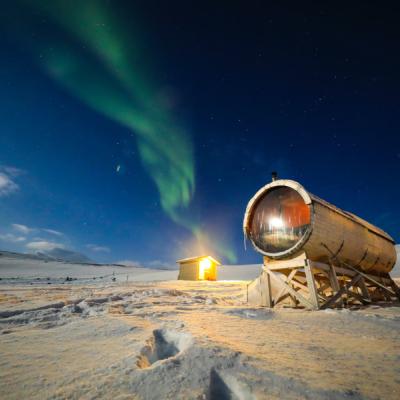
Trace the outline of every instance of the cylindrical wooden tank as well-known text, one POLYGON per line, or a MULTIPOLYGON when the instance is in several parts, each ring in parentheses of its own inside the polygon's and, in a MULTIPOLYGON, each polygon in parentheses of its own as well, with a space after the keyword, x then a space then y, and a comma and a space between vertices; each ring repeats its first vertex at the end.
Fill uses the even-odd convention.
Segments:
POLYGON ((315 261, 328 262, 334 254, 341 261, 349 264, 362 271, 380 275, 388 273, 393 267, 396 261, 395 241, 388 234, 364 220, 348 212, 342 210, 306 191, 303 186, 293 180, 275 180, 259 190, 249 202, 244 217, 243 227, 246 237, 250 239, 256 250, 268 258, 273 259, 287 259, 295 257, 304 251, 309 259, 315 261))

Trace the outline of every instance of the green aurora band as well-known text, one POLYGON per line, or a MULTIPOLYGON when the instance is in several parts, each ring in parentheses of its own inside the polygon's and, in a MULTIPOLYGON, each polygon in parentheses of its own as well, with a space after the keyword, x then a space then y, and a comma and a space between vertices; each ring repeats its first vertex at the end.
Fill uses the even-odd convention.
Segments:
MULTIPOLYGON (((93 0, 76 1, 70 0, 46 1, 26 0, 21 3, 47 19, 47 23, 53 24, 57 33, 53 35, 40 34, 31 40, 30 44, 39 63, 51 77, 91 108, 131 130, 135 135, 142 164, 158 189, 161 205, 166 214, 176 223, 188 229, 199 242, 206 243, 207 248, 214 247, 216 252, 227 258, 231 262, 235 262, 236 258, 234 252, 224 245, 212 246, 212 243, 193 220, 188 217, 188 207, 193 197, 195 189, 194 156, 193 145, 190 137, 178 123, 168 109, 157 96, 157 88, 151 85, 150 80, 144 70, 149 70, 141 56, 140 46, 121 29, 124 25, 104 2, 93 0)), ((25 16, 27 26, 37 25, 38 21, 25 16)))

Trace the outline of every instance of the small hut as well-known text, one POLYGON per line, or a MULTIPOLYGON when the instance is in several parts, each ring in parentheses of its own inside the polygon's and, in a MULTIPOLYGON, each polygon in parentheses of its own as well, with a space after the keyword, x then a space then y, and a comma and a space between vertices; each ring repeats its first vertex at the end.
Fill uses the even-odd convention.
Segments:
POLYGON ((178 260, 177 262, 180 266, 178 280, 206 280, 213 281, 217 280, 217 267, 221 264, 211 256, 198 256, 200 257, 195 257, 178 260))

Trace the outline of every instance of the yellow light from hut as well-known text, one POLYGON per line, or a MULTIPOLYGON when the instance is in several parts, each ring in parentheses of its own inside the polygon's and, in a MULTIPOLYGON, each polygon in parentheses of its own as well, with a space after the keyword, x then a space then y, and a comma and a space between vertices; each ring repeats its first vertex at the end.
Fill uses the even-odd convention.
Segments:
POLYGON ((204 281, 207 271, 211 268, 212 264, 211 260, 208 258, 203 258, 199 263, 199 279, 204 281))
POLYGON ((177 261, 180 267, 178 279, 181 280, 200 280, 213 281, 217 280, 217 267, 221 264, 211 256, 197 256, 199 257, 194 257, 183 259, 177 261))

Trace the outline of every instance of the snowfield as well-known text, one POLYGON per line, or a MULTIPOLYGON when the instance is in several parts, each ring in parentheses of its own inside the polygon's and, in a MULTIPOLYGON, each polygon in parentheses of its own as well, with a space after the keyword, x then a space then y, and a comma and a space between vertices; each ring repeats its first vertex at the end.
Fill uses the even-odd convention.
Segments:
POLYGON ((400 308, 395 305, 349 310, 331 310, 312 312, 302 310, 251 308, 246 305, 246 284, 258 275, 260 266, 226 266, 221 268, 219 282, 200 282, 176 281, 177 271, 162 271, 131 267, 93 266, 0 257, 0 399, 181 399, 398 399, 400 390, 400 308))
MULTIPOLYGON (((10 283, 33 283, 37 284, 44 280, 48 279, 52 283, 64 283, 67 277, 72 278, 74 283, 94 283, 95 279, 105 282, 109 281, 111 276, 116 278, 117 281, 153 281, 176 280, 178 276, 178 268, 173 270, 162 270, 158 269, 142 268, 112 264, 108 265, 100 264, 96 265, 51 261, 38 259, 34 256, 12 253, 3 252, 2 256, 0 252, 0 277, 5 284, 5 280, 10 283)), ((248 265, 220 266, 218 270, 218 280, 253 280, 258 276, 261 270, 261 264, 259 265, 248 265)))

